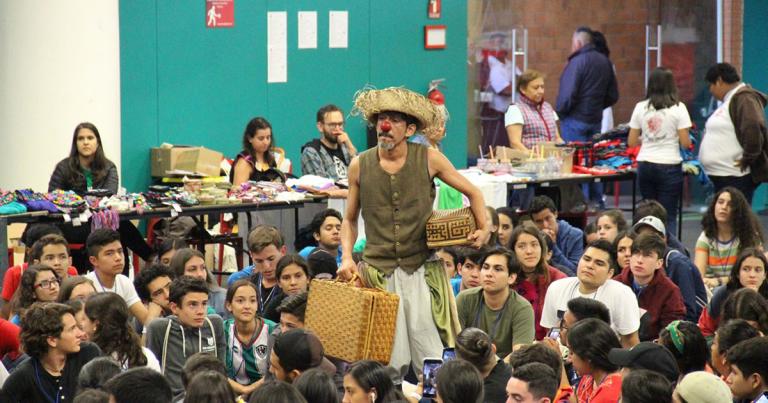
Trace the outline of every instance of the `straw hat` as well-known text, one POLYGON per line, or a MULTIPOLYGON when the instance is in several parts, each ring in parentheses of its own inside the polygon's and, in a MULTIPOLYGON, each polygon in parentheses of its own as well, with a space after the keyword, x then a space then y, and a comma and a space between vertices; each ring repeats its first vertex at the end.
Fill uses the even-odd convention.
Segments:
POLYGON ((418 121, 417 126, 417 131, 428 131, 441 125, 442 115, 431 101, 423 95, 401 87, 391 87, 380 90, 365 88, 355 93, 354 107, 350 115, 360 115, 371 124, 375 124, 375 118, 380 112, 387 111, 400 112, 412 116, 418 121))

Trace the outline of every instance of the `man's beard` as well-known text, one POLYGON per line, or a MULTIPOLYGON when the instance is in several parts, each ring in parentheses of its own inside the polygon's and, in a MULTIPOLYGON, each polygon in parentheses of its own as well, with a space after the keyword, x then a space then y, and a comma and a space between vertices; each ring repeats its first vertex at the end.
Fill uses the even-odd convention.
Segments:
POLYGON ((394 149, 397 144, 393 142, 390 142, 382 141, 382 138, 386 137, 390 139, 394 139, 391 135, 383 133, 379 133, 378 136, 379 140, 378 142, 378 146, 382 149, 386 151, 390 151, 390 150, 394 149))
POLYGON ((336 144, 338 143, 338 139, 337 136, 330 132, 323 131, 323 135, 326 141, 332 144, 336 144))

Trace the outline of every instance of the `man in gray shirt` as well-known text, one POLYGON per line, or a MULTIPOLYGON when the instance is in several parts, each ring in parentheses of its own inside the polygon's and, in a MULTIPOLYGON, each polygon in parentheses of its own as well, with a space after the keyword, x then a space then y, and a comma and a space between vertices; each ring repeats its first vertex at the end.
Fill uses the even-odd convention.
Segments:
POLYGON ((182 370, 187 358, 198 352, 209 353, 216 356, 223 363, 225 359, 226 345, 223 328, 223 320, 217 315, 207 315, 208 289, 204 281, 186 276, 182 276, 173 281, 170 287, 169 304, 173 315, 153 320, 147 327, 146 340, 146 345, 160 361, 162 370, 171 385, 174 395, 178 394, 184 390, 181 378, 182 370))

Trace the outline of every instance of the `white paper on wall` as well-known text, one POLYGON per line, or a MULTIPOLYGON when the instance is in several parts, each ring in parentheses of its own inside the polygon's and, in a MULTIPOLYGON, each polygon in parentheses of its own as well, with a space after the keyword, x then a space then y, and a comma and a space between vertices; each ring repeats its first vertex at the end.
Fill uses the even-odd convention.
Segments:
POLYGON ((329 11, 329 48, 348 48, 348 11, 329 11))
POLYGON ((317 11, 298 11, 298 49, 317 49, 317 11))
POLYGON ((287 82, 287 12, 268 12, 267 19, 267 76, 267 83, 283 83, 287 82))

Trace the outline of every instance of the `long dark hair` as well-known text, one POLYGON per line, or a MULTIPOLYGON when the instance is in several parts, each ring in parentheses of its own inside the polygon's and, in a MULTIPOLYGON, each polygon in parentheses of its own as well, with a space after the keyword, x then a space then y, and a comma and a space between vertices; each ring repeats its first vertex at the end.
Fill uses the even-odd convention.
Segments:
POLYGON ((264 154, 264 161, 272 168, 276 168, 276 162, 274 156, 271 151, 275 144, 274 134, 272 131, 272 127, 269 121, 262 117, 255 117, 249 121, 243 133, 242 142, 243 148, 252 158, 253 156, 255 162, 256 155, 250 140, 252 140, 258 130, 269 129, 271 136, 270 144, 267 150, 264 154))
POLYGON ((383 365, 375 361, 365 360, 353 363, 346 374, 350 375, 366 394, 371 392, 375 388, 376 398, 373 403, 393 402, 402 399, 397 392, 390 376, 383 365))
POLYGON ((94 183, 101 181, 107 174, 107 168, 109 161, 104 154, 102 141, 98 130, 95 125, 89 122, 82 122, 76 126, 73 135, 70 153, 67 164, 68 168, 67 181, 72 184, 84 179, 83 169, 80 164, 79 153, 77 147, 77 138, 78 134, 81 129, 88 129, 93 132, 98 142, 98 146, 95 152, 94 158, 89 168, 92 173, 94 183))
POLYGON ((656 110, 662 110, 679 104, 679 98, 674 76, 670 69, 662 67, 658 67, 651 72, 648 80, 646 98, 649 100, 648 107, 652 106, 656 110))
POLYGON ((733 187, 727 186, 716 193, 702 218, 701 224, 706 236, 711 239, 717 239, 718 234, 717 227, 717 222, 714 215, 715 206, 719 197, 724 193, 729 193, 731 197, 731 225, 732 229, 739 240, 739 249, 740 251, 746 248, 759 246, 765 237, 762 228, 742 192, 733 187))
MULTIPOLYGON (((744 287, 740 282, 739 277, 741 266, 747 258, 752 257, 759 259, 763 264, 764 270, 768 269, 768 261, 763 252, 756 248, 752 247, 744 248, 732 267, 726 287, 729 292, 733 292, 744 287)), ((764 280, 758 289, 758 293, 765 298, 768 298, 768 280, 764 280)))
POLYGON ((605 35, 600 31, 590 31, 592 38, 592 43, 596 50, 604 55, 609 58, 610 56, 610 52, 605 35))
POLYGON ((478 370, 471 363, 461 360, 451 360, 442 365, 435 379, 437 390, 444 403, 478 403, 483 401, 483 380, 478 370))
POLYGON ((730 295, 726 300, 722 308, 720 319, 722 324, 732 319, 743 319, 749 321, 753 321, 757 323, 757 328, 764 334, 768 334, 768 301, 759 294, 753 290, 748 288, 742 288, 730 295))
POLYGON ((127 363, 127 367, 138 367, 147 365, 147 359, 142 349, 141 339, 131 325, 128 307, 123 298, 114 293, 98 293, 89 297, 85 305, 85 314, 92 321, 99 321, 93 337, 92 341, 97 344, 105 355, 116 354, 118 363, 127 363))
POLYGON ((568 341, 571 352, 576 354, 585 361, 589 362, 590 366, 610 373, 617 371, 619 367, 611 362, 607 356, 611 348, 622 348, 615 333, 608 324, 599 319, 593 318, 588 318, 579 321, 568 331, 567 336, 568 341))
MULTIPOLYGON (((176 253, 171 260, 169 267, 177 277, 185 276, 185 265, 192 257, 198 257, 205 261, 205 256, 198 250, 186 247, 188 248, 177 249, 176 253)), ((220 288, 214 279, 210 271, 206 267, 206 284, 211 291, 217 290, 220 288)))
POLYGON ((36 264, 28 267, 24 272, 21 277, 19 286, 16 292, 16 299, 15 303, 12 303, 12 309, 14 312, 18 312, 20 317, 22 316, 22 312, 38 300, 35 293, 35 283, 37 274, 44 271, 48 271, 52 272, 57 280, 60 280, 55 271, 49 266, 42 264, 36 264))
POLYGON ((473 365, 480 371, 484 372, 496 365, 496 359, 492 347, 492 341, 488 334, 480 329, 472 327, 469 327, 462 330, 458 335, 456 341, 456 353, 457 357, 468 362, 473 365))
POLYGON ((691 372, 704 370, 709 356, 709 351, 706 340, 696 323, 686 321, 676 321, 661 330, 659 334, 658 343, 670 350, 677 362, 680 371, 683 375, 691 372), (675 344, 672 334, 672 332, 676 332, 676 337, 679 341, 679 346, 675 344))
MULTIPOLYGON (((543 278, 544 283, 550 283, 549 272, 546 261, 548 250, 546 241, 541 231, 534 225, 526 222, 525 224, 515 227, 510 237, 510 249, 515 252, 517 258, 515 245, 522 234, 527 234, 533 236, 539 242, 541 253, 540 258, 535 267, 534 272, 537 278, 543 278)), ((518 257, 518 263, 522 260, 518 257)))
POLYGON ((225 402, 235 402, 236 396, 228 382, 227 377, 216 371, 211 370, 207 370, 194 375, 187 386, 184 401, 190 403, 225 402))

